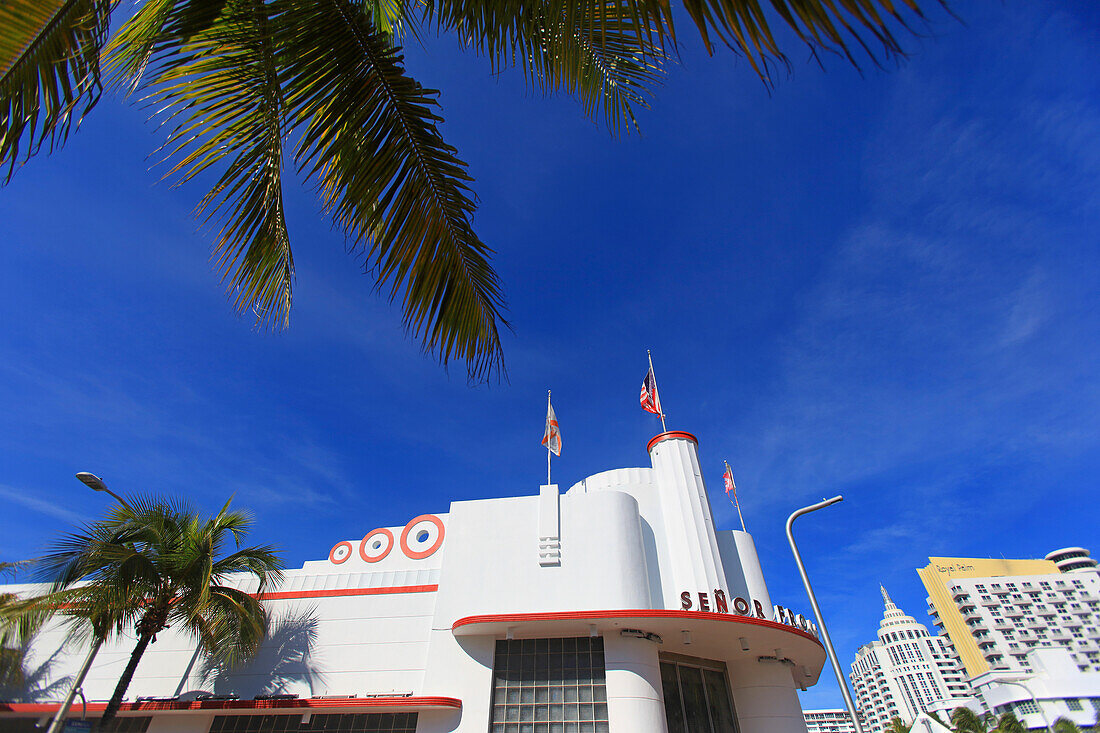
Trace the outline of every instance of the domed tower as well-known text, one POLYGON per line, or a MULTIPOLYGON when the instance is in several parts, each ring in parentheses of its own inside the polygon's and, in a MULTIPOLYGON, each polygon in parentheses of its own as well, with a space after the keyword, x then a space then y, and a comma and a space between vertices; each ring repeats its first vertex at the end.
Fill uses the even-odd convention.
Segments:
POLYGON ((894 716, 909 724, 923 711, 945 712, 959 706, 973 704, 973 699, 969 697, 962 671, 956 663, 951 663, 947 641, 942 637, 930 636, 925 626, 896 606, 885 589, 879 585, 885 608, 876 641, 864 645, 858 650, 850 675, 861 712, 872 730, 883 730, 894 716))

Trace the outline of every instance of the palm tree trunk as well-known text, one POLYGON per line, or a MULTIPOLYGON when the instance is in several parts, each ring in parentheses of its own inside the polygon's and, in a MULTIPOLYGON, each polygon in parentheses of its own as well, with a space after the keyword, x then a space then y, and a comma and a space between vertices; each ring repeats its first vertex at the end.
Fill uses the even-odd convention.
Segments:
POLYGON ((121 703, 143 654, 153 637, 153 633, 144 633, 139 636, 138 642, 131 655, 129 662, 120 679, 100 721, 100 728, 114 719, 120 707, 121 703))

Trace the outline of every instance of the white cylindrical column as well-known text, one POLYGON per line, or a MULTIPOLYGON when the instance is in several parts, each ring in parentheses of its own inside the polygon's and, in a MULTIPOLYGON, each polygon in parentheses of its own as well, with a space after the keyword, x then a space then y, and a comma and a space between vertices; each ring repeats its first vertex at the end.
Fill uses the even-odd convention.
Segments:
POLYGON ((641 731, 648 733, 667 733, 667 727, 661 690, 660 668, 655 642, 642 639, 621 637, 618 633, 609 631, 604 637, 604 646, 608 708, 611 733, 635 733, 641 731))
POLYGON ((805 719, 794 687, 790 668, 778 662, 750 659, 740 664, 727 666, 739 725, 740 733, 807 733, 805 719))
POLYGON ((745 586, 749 595, 753 602, 760 601, 765 618, 771 618, 773 608, 760 564, 754 541, 751 535, 745 531, 733 530, 732 534, 743 574, 745 586))
POLYGON ((713 517, 698 459, 696 438, 689 433, 674 431, 661 434, 651 440, 648 447, 655 476, 669 557, 670 573, 662 572, 665 608, 680 608, 680 592, 687 591, 694 596, 699 592, 710 593, 727 585, 716 537, 713 517))

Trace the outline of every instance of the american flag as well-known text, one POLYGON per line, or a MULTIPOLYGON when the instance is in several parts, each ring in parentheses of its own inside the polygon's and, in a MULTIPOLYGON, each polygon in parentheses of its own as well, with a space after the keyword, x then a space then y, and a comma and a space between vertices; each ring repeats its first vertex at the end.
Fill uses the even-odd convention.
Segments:
POLYGON ((640 401, 642 409, 655 414, 661 415, 662 411, 654 374, 651 366, 643 381, 640 394, 640 401))

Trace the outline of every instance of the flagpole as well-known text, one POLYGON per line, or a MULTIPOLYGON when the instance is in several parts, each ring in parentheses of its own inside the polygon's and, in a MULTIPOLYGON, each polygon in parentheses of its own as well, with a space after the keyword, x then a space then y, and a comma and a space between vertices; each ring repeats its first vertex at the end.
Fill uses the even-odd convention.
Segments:
MULTIPOLYGON (((655 374, 653 370, 653 365, 650 350, 647 349, 647 355, 649 363, 649 370, 653 373, 654 377, 654 384, 655 392, 657 391, 656 386, 657 386, 655 374)), ((662 410, 659 414, 662 425, 662 432, 667 432, 667 428, 665 422, 665 415, 662 410)))
MULTIPOLYGON (((547 441, 547 486, 551 485, 551 446, 553 442, 553 437, 552 433, 550 437, 547 441)), ((551 400, 551 391, 548 389, 548 415, 550 410, 551 400)))
POLYGON ((736 486, 733 477, 732 471, 729 466, 728 461, 724 461, 726 470, 730 477, 734 502, 742 525, 742 530, 747 532, 737 497, 736 490, 736 486))

